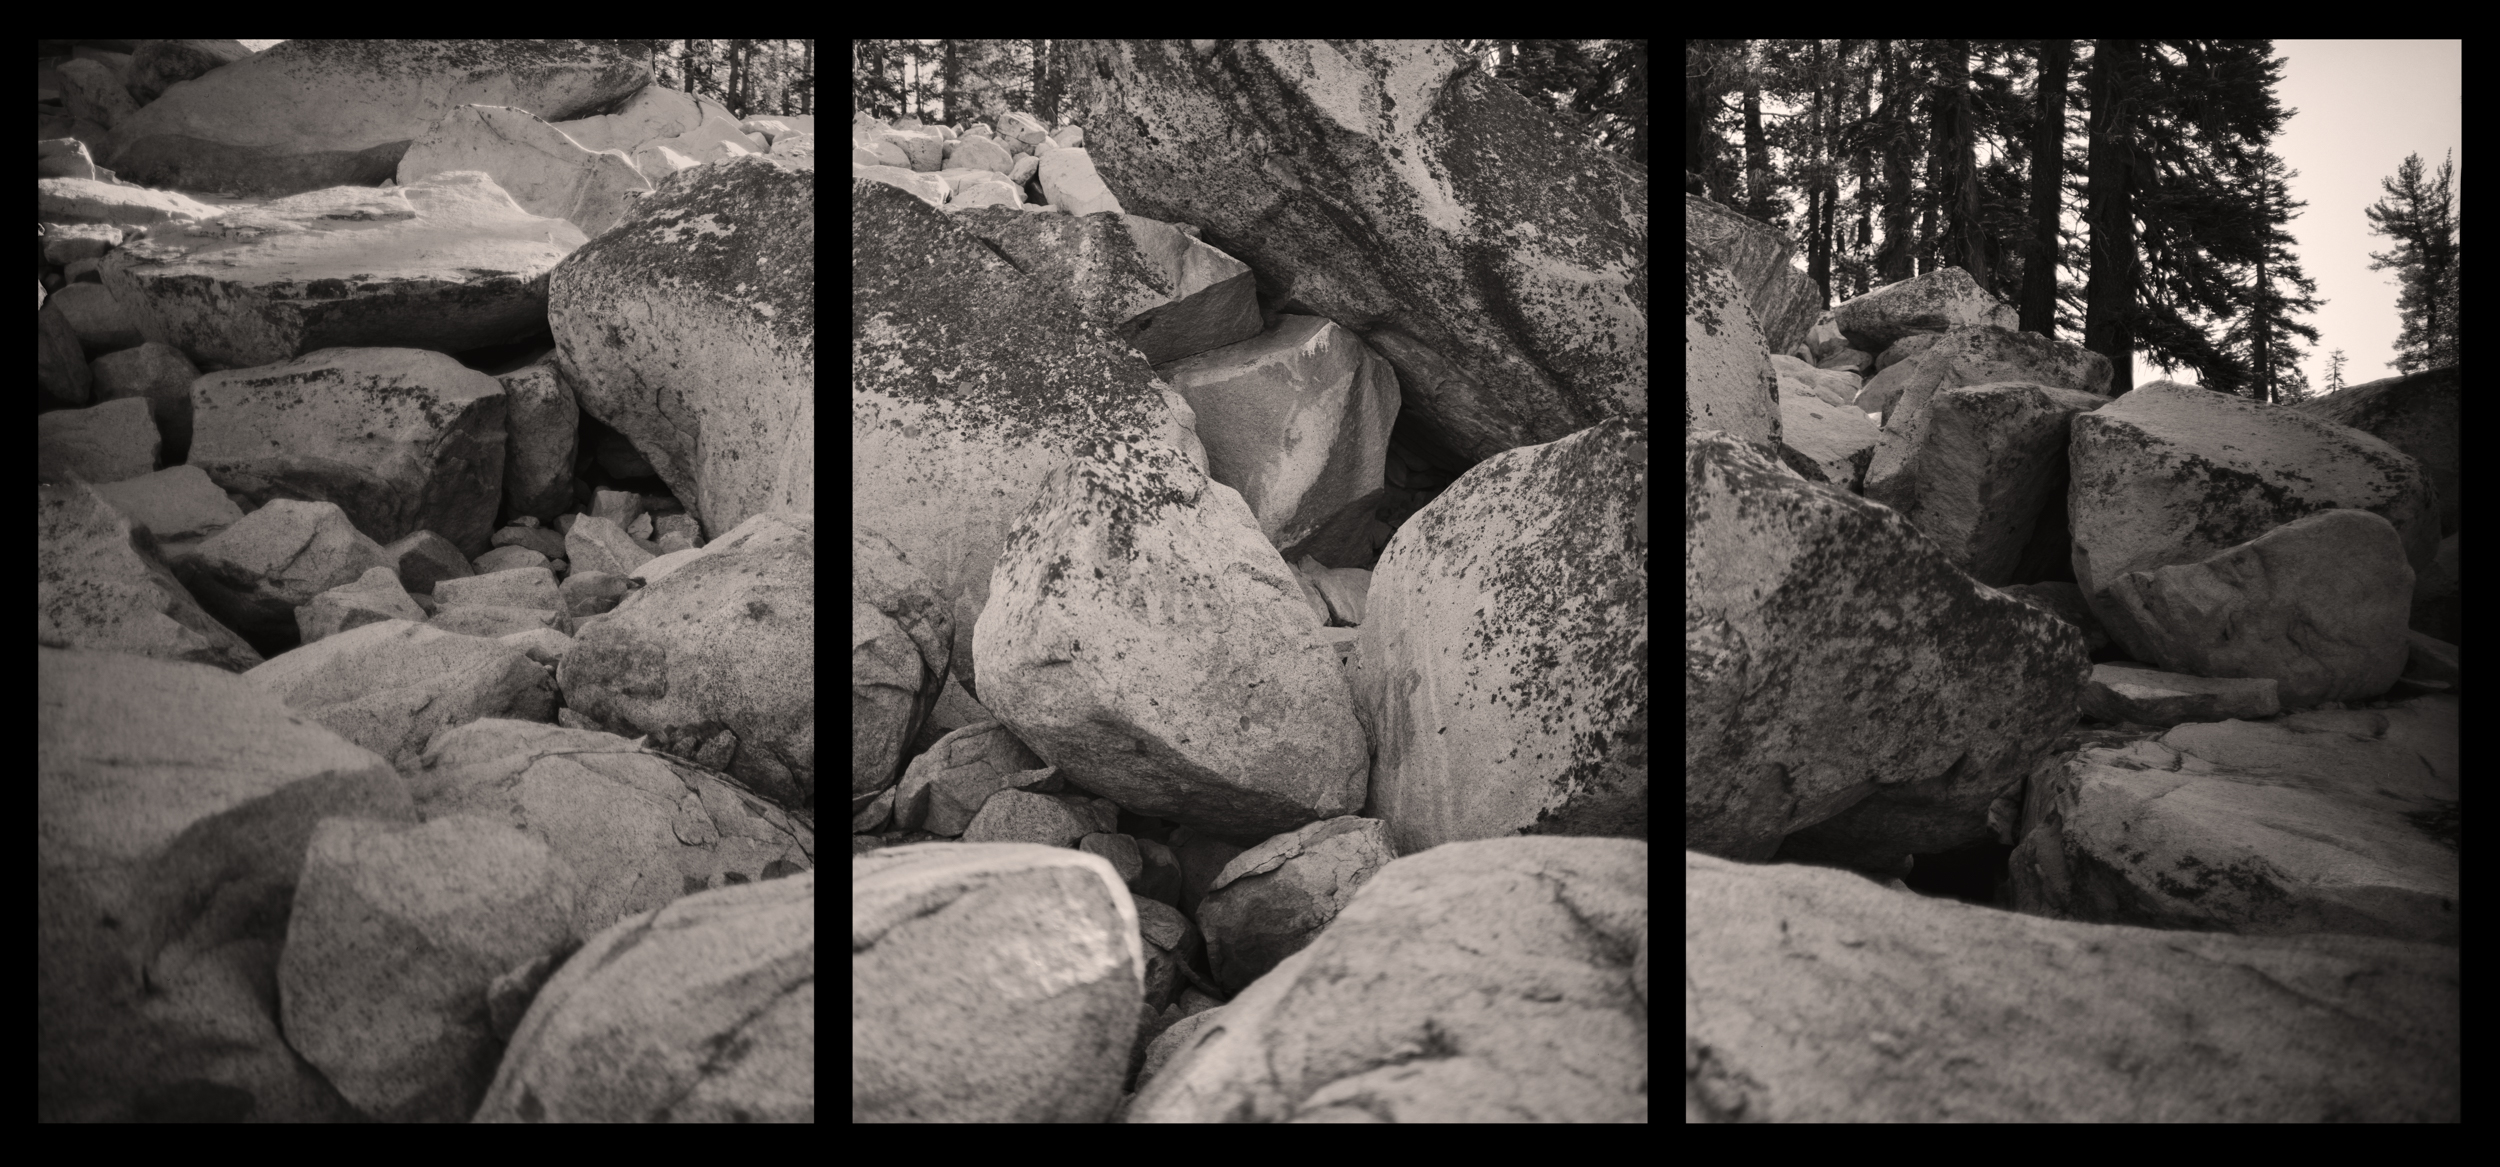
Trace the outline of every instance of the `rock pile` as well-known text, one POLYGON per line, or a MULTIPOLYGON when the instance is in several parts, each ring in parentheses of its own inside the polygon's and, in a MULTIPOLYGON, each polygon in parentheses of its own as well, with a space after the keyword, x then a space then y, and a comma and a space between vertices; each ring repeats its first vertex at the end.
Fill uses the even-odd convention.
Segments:
POLYGON ((1646 647, 1645 178, 1568 140, 1507 92, 1485 91, 1439 43, 1062 42, 1079 129, 1020 118, 960 129, 861 120, 854 129, 854 1109, 859 1119, 1157 1121, 1512 1118, 1615 1121, 1646 1118, 1646 647), (1240 123, 1185 77, 1212 68, 1261 108, 1278 158, 1237 160, 1224 127, 1240 123), (1318 121, 1315 76, 1357 86, 1389 116, 1354 131, 1318 121), (1571 174, 1577 198, 1532 198, 1475 162, 1497 140, 1505 173, 1571 174), (1411 1051, 1440 1042, 1468 1051, 1416 1076, 1411 1051), (1222 191, 1201 189, 1174 157, 1234 174, 1222 191), (1415 204, 1458 209, 1443 222, 1406 214, 1415 204))
POLYGON ((813 692, 812 155, 803 126, 733 122, 599 45, 302 41, 252 54, 229 42, 82 43, 45 73, 48 135, 39 153, 39 1115, 49 1121, 804 1121, 812 1118, 813 692), (507 105, 441 107, 407 97, 483 84, 512 97, 507 105), (619 1075, 618 1049, 684 1069, 619 1075))
POLYGON ((2160 381, 2111 400, 2106 358, 2012 328, 2011 312, 1954 269, 1902 282, 1832 308, 1791 355, 1773 356, 1754 323, 1755 303, 1709 248, 1688 248, 1687 528, 1688 1117, 1701 1121, 2215 1118, 2453 1120, 2459 1113, 2457 655, 2454 632, 2457 368, 2361 386, 2289 409, 2160 381), (1919 1068, 2019 1060, 2037 1071, 1973 1094, 1968 1075, 1919 1068), (2267 994, 2214 993, 2215 964, 2268 967, 2267 994), (1919 895, 1976 858, 1984 873, 1952 903, 1919 895), (1884 1065, 1885 1090, 1866 1091, 1868 1057, 1884 1065))

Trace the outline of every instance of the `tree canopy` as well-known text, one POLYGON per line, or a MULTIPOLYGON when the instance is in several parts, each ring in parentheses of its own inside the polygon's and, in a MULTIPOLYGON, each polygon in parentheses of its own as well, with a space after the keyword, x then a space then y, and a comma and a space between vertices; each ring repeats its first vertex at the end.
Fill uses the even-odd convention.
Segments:
POLYGON ((628 40, 613 42, 648 59, 656 85, 720 102, 737 119, 776 115, 814 115, 814 61, 812 40, 727 39, 723 40, 628 40))
MULTIPOLYGON (((1685 187, 1797 237, 1827 304, 1946 266, 1961 266, 1984 288, 2019 307, 2022 329, 2075 340, 2113 361, 2113 393, 2131 390, 2136 352, 2165 370, 2192 368, 2207 389, 2283 403, 2308 395, 2298 342, 2316 343, 2314 285, 2292 257, 2290 172, 2268 147, 2294 112, 2274 99, 2284 63, 2264 40, 1688 40, 1685 187)), ((2433 189, 2421 186, 2416 159, 2385 221, 2400 243, 2386 261, 2405 270, 2411 360, 2453 359, 2456 268, 2452 220, 2433 189)))
POLYGON ((2391 253, 2372 253, 2373 269, 2395 268, 2400 272, 2402 292, 2398 304, 2403 323, 2393 367, 2406 374, 2458 362, 2460 327, 2458 320, 2458 252, 2451 186, 2454 175, 2453 162, 2444 163, 2434 186, 2424 184, 2422 159, 2417 154, 2408 156, 2394 179, 2381 181, 2391 198, 2364 210, 2374 232, 2394 237, 2399 243, 2391 253))

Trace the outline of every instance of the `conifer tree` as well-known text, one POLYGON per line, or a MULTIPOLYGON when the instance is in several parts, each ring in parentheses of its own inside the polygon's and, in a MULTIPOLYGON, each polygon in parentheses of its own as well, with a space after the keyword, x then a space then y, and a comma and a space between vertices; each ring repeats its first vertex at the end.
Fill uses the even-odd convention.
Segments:
POLYGON ((2114 393, 2132 389, 2132 359, 2139 346, 2164 369, 2188 365, 2209 390, 2246 394, 2251 370, 2208 338, 2198 319, 2235 320, 2247 311, 2252 290, 2228 278, 2229 259, 2247 263, 2265 247, 2265 227, 2224 175, 2247 172, 2247 151, 2273 137, 2289 115, 2271 96, 2282 62, 2268 60, 2270 41, 2096 41, 2090 84, 2090 161, 2087 168, 2087 225, 2093 236, 2086 296, 2086 346, 2112 359, 2114 393))
POLYGON ((2249 238, 2256 248, 2249 256, 2216 256, 2244 273, 2245 311, 2231 319, 2219 346, 2223 353, 2251 372, 2248 396, 2274 404, 2292 404, 2311 396, 2292 337, 2303 337, 2312 345, 2320 339, 2316 328, 2292 319, 2292 313, 2312 313, 2323 304, 2314 298, 2316 282, 2306 276, 2290 252, 2295 239, 2281 228, 2305 202, 2288 199, 2288 180, 2298 174, 2262 148, 2251 159, 2241 181, 2255 226, 2249 238))
POLYGON ((2364 210, 2373 231, 2399 240, 2393 252, 2372 254, 2374 270, 2396 267, 2400 275, 2399 313, 2403 322, 2392 367, 2404 375, 2457 362, 2459 342, 2456 226, 2450 187, 2454 174, 2453 161, 2444 163, 2436 185, 2424 185, 2422 159, 2415 153, 2405 160, 2394 179, 2383 179, 2381 184, 2394 201, 2385 199, 2364 210))

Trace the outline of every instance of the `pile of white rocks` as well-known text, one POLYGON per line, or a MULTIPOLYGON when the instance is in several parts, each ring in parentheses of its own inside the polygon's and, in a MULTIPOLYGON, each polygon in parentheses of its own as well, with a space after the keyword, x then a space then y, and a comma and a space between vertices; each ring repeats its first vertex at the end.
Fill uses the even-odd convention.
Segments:
POLYGON ((910 115, 882 121, 863 111, 853 120, 854 176, 892 183, 949 212, 984 206, 1058 210, 1073 215, 1122 210, 1082 148, 1083 130, 1070 123, 1050 130, 1028 115, 1010 112, 999 115, 996 126, 975 122, 960 130, 944 124, 926 125, 910 115))

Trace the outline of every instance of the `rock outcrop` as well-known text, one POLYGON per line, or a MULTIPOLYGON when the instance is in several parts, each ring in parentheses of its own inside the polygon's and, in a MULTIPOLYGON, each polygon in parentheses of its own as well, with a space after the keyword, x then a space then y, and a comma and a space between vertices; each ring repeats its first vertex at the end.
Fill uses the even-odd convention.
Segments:
POLYGON ((1635 173, 1559 144, 1564 133, 1455 74, 1444 46, 1065 42, 1088 62, 1077 125, 854 123, 854 1118, 871 1121, 1337 1121, 1349 1116, 1624 1121, 1646 1117, 1646 370, 1624 341, 1645 329, 1635 173), (1237 75, 1274 130, 1325 154, 1246 171, 1276 214, 1243 216, 1242 188, 1205 189, 1171 162, 1229 157, 1224 117, 1164 71, 1184 58, 1237 75), (1400 117, 1340 125, 1300 68, 1323 60, 1400 117), (1607 180, 1568 199, 1487 181, 1493 162, 1581 167, 1607 180), (1414 1075, 1412 1044, 1452 1035, 1469 1051, 1414 1075), (1489 311, 1521 324, 1498 338, 1463 323, 1489 311), (1113 101, 1105 77, 1171 98, 1113 101), (1410 221, 1399 208, 1415 198, 1458 216, 1410 221), (1272 1050, 1308 1051, 1280 1081, 1272 1050), (1490 239, 1496 221, 1535 226, 1490 239))
POLYGON ((39 159, 39 1117, 53 1121, 810 1121, 813 1111, 813 234, 810 136, 789 123, 686 122, 706 102, 653 89, 644 68, 585 42, 331 42, 249 52, 229 41, 90 46, 62 65, 39 159))
POLYGON ((2070 343, 2012 331, 2011 313, 1951 268, 1839 304, 1788 354, 1771 353, 1706 255, 1687 285, 1711 291, 1688 310, 1688 341, 1712 350, 1687 387, 1687 529, 1688 1119, 1693 1121, 2172 1120, 2453 1120, 2459 1115, 2457 653, 2453 635, 2456 536, 2444 528, 2440 473, 2457 477, 2453 367, 2284 409, 2163 381, 2108 399, 2109 362, 2070 343), (1918 1066, 2011 1058, 2039 1071, 1981 1088, 1918 1066), (2265 995, 2216 992, 2210 968, 2255 963, 2272 970, 2265 995), (2222 1023, 2183 1031, 2136 1008, 2145 1001, 2222 1023), (1757 358, 1779 382, 1776 426, 1758 407, 1757 358), (2274 1034, 2259 1053, 2211 1038, 2236 1029, 2274 1034), (2092 976, 2042 975, 2092 953, 2092 976), (2112 1041, 2128 1050, 2129 1068, 2110 1073, 2112 1041))
POLYGON ((1360 335, 1396 369, 1411 428, 1457 469, 1511 448, 1554 441, 1610 417, 1647 410, 1647 176, 1613 153, 1583 144, 1509 89, 1480 75, 1449 42, 1262 40, 1216 42, 1060 40, 1052 43, 1054 73, 1069 80, 1068 108, 1085 125, 1088 156, 1129 213, 1185 225, 1256 272, 1262 298, 1277 311, 1323 316, 1360 335))
POLYGON ((1687 851, 1687 1122, 2452 1122, 2462 1120, 2459 950, 2450 946, 2349 935, 2249 936, 2074 924, 1906 894, 1852 874, 1814 866, 1741 864, 1687 851))
POLYGON ((1824 306, 1823 292, 1795 266, 1796 245, 1777 231, 1730 208, 1698 196, 1687 195, 1687 240, 1709 252, 1715 267, 1728 274, 1746 298, 1757 325, 1772 353, 1786 353, 1800 344, 1824 306))

